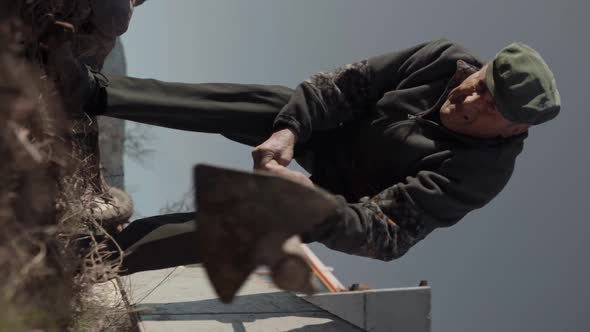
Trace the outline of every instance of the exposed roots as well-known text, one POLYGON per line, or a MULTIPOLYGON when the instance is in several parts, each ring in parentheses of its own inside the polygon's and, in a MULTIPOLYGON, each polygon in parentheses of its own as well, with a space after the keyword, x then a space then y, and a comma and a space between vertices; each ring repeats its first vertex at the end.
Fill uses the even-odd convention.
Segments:
MULTIPOLYGON (((88 130, 88 118, 74 121, 64 113, 52 81, 44 72, 43 41, 54 27, 76 30, 81 27, 89 29, 82 21, 90 15, 84 7, 91 0, 0 0, 0 157, 0 266, 0 331, 64 331, 70 329, 78 331, 111 331, 115 320, 119 321, 126 309, 115 306, 108 310, 104 301, 88 296, 91 285, 115 278, 120 266, 122 254, 112 239, 113 226, 123 222, 132 215, 131 201, 124 192, 106 186, 100 174, 97 129, 88 130), (119 314, 111 316, 109 310, 116 310, 119 314)), ((95 64, 101 65, 106 48, 104 44, 95 64)), ((92 33, 91 29, 86 32, 86 37, 92 33)))

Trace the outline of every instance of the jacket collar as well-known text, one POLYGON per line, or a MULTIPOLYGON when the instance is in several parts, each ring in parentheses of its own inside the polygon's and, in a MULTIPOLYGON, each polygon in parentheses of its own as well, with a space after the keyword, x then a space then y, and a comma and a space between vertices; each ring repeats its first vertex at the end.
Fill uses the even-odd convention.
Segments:
POLYGON ((439 112, 440 108, 447 98, 450 91, 457 87, 459 85, 468 77, 479 70, 481 66, 471 64, 461 60, 457 60, 455 73, 448 82, 444 91, 435 105, 430 109, 418 115, 417 119, 429 122, 437 126, 450 135, 469 145, 493 145, 509 143, 523 140, 528 136, 527 132, 519 135, 507 138, 501 138, 485 139, 475 138, 451 131, 443 126, 439 122, 435 122, 424 119, 427 116, 434 116, 438 117, 438 115, 433 113, 439 112))

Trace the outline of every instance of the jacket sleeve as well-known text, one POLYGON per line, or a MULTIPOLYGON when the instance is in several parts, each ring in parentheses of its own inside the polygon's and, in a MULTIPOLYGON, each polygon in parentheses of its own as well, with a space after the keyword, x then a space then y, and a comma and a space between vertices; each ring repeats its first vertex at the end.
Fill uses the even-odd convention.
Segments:
POLYGON ((460 47, 447 40, 437 40, 412 47, 399 52, 385 54, 340 67, 333 71, 317 73, 297 87, 289 101, 276 118, 274 124, 274 129, 291 128, 298 133, 300 144, 309 139, 314 131, 328 130, 355 119, 364 111, 370 110, 375 103, 382 97, 385 92, 392 90, 411 75, 433 75, 438 74, 430 72, 430 67, 441 68, 439 61, 445 61, 449 63, 448 70, 454 70, 455 62, 453 55, 466 54, 460 47))
POLYGON ((512 173, 513 161, 500 167, 482 165, 465 167, 463 158, 478 158, 477 153, 469 153, 459 156, 446 152, 434 157, 446 159, 439 168, 432 170, 424 169, 372 197, 363 198, 360 202, 351 204, 339 196, 340 208, 334 216, 303 237, 306 242, 318 241, 332 249, 350 254, 388 261, 401 257, 415 244, 424 238, 435 228, 452 226, 469 212, 485 205, 502 190, 512 173))

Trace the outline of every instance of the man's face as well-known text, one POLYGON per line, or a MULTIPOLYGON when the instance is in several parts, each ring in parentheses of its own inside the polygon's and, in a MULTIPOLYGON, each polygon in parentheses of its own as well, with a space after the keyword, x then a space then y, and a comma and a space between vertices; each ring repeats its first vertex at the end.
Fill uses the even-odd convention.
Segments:
POLYGON ((485 67, 465 79, 462 83, 450 92, 447 99, 440 109, 441 122, 446 128, 459 133, 478 138, 485 138, 508 137, 520 134, 526 131, 530 125, 515 123, 510 121, 502 116, 496 108, 493 98, 485 84, 485 67))

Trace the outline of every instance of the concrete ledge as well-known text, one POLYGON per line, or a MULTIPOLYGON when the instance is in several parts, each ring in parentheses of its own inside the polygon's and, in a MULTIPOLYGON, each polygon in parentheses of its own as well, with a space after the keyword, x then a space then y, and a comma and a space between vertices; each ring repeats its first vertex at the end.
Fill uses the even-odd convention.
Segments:
POLYGON ((285 315, 283 314, 231 314, 209 315, 200 315, 174 316, 172 320, 161 320, 160 317, 147 316, 143 316, 142 327, 142 331, 153 332, 189 332, 198 331, 215 332, 219 331, 236 332, 250 331, 254 332, 263 331, 320 332, 348 332, 355 331, 359 332, 362 330, 351 327, 349 324, 331 318, 322 312, 315 312, 313 313, 302 313, 285 315))
POLYGON ((140 273, 127 277, 125 281, 129 302, 137 312, 139 329, 146 332, 206 331, 211 332, 219 331, 238 332, 251 331, 255 332, 276 331, 307 332, 333 331, 344 332, 358 332, 363 330, 323 310, 292 294, 281 291, 274 287, 271 281, 261 275, 253 275, 241 290, 233 303, 229 305, 224 304, 218 300, 203 269, 197 266, 140 273))
POLYGON ((396 331, 413 332, 429 332, 431 328, 431 287, 416 287, 412 288, 381 289, 377 290, 323 294, 301 297, 318 307, 331 313, 367 331, 374 332, 396 331))

